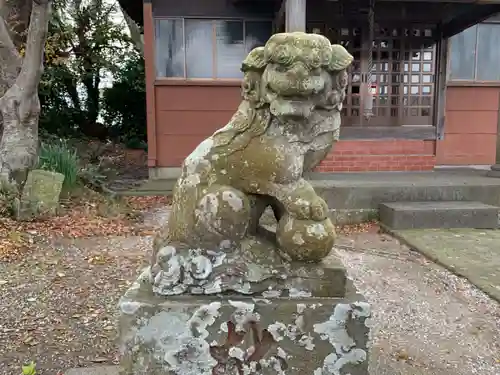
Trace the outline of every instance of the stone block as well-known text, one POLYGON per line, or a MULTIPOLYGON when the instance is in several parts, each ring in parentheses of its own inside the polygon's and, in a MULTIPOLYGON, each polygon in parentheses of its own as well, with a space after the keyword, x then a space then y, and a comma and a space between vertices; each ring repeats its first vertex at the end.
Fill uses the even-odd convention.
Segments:
POLYGON ((269 298, 234 295, 210 296, 173 296, 167 299, 155 296, 147 289, 146 284, 135 283, 119 302, 120 316, 120 327, 121 375, 215 375, 229 374, 240 375, 265 374, 368 375, 367 345, 368 331, 365 321, 370 315, 370 307, 358 294, 350 293, 346 298, 269 298))
POLYGON ((404 202, 384 203, 380 205, 380 219, 383 224, 392 229, 418 229, 441 228, 466 228, 489 229, 498 228, 498 216, 500 208, 479 202, 457 201, 443 202, 404 202))
POLYGON ((29 172, 23 189, 20 201, 16 211, 16 216, 18 220, 29 220, 33 218, 44 217, 54 215, 59 205, 59 200, 65 176, 59 173, 42 170, 33 170, 29 172))

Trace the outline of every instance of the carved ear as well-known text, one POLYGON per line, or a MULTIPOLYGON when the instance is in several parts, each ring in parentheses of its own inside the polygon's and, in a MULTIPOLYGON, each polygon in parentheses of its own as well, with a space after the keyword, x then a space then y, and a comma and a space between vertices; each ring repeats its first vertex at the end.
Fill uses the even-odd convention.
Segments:
POLYGON ((265 68, 266 62, 264 56, 264 47, 257 47, 252 50, 247 56, 243 62, 241 68, 242 71, 245 72, 252 70, 253 71, 260 71, 265 68))
POLYGON ((329 64, 328 65, 328 70, 333 71, 340 71, 345 69, 351 64, 353 60, 353 56, 341 45, 337 44, 333 44, 331 47, 331 52, 332 52, 329 64))

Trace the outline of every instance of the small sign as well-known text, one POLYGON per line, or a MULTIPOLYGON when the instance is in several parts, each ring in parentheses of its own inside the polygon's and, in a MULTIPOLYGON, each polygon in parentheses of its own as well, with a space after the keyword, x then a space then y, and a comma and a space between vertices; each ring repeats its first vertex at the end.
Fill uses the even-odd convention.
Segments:
POLYGON ((371 88, 371 94, 373 95, 377 95, 378 91, 378 89, 377 85, 372 85, 371 88))

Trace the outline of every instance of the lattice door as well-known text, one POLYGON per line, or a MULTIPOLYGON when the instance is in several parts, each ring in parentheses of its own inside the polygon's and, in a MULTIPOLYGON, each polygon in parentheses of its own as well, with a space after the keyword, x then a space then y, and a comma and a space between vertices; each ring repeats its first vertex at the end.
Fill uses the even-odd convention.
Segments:
POLYGON ((372 88, 374 93, 373 112, 373 117, 368 121, 363 118, 363 97, 361 93, 367 89, 366 78, 362 73, 367 71, 367 54, 368 50, 367 41, 363 41, 362 29, 358 27, 329 28, 321 24, 313 24, 309 26, 308 32, 319 32, 326 36, 334 43, 339 43, 345 46, 354 57, 354 61, 350 70, 350 77, 343 112, 343 126, 370 125, 379 126, 420 125, 433 125, 433 110, 435 87, 435 48, 432 39, 432 30, 426 27, 404 28, 378 28, 375 32, 375 38, 372 49, 373 53, 372 88))

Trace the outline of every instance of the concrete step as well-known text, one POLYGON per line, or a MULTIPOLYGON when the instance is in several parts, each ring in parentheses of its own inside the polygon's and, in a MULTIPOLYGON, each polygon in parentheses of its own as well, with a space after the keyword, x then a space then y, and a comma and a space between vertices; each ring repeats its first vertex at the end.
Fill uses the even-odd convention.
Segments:
POLYGON ((390 202, 411 201, 419 202, 426 201, 476 201, 491 205, 500 206, 500 178, 494 178, 472 175, 461 176, 448 173, 430 172, 401 173, 379 172, 378 173, 348 174, 334 174, 314 177, 323 179, 313 179, 311 182, 319 195, 323 197, 331 209, 377 209, 380 203, 390 202))
POLYGON ((462 228, 493 229, 499 227, 499 216, 500 208, 495 206, 485 204, 480 202, 468 201, 453 201, 431 202, 400 202, 380 203, 379 208, 380 220, 382 224, 392 229, 416 229, 439 228, 462 228))

